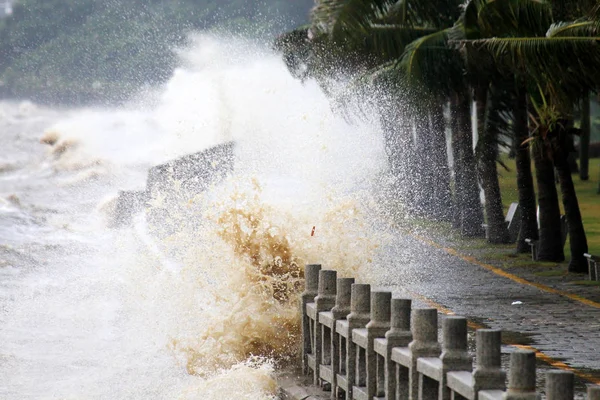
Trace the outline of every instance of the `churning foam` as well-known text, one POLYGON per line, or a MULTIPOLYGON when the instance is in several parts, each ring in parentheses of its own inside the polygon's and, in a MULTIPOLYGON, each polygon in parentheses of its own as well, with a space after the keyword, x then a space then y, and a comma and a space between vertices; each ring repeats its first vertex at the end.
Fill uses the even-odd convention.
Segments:
MULTIPOLYGON (((42 141, 51 147, 48 156, 56 173, 78 175, 87 170, 99 187, 115 189, 142 187, 147 167, 230 140, 236 141, 235 170, 225 181, 194 197, 181 197, 178 205, 165 205, 159 192, 147 203, 148 210, 165 208, 167 221, 176 230, 159 239, 147 233, 153 228, 139 215, 133 226, 111 234, 110 276, 105 285, 116 279, 123 288, 124 309, 143 314, 144 330, 153 330, 151 337, 173 356, 183 372, 198 378, 193 383, 188 380, 173 399, 270 398, 274 395, 273 369, 299 354, 299 320, 298 297, 302 289, 302 270, 305 263, 320 263, 342 275, 366 279, 370 265, 385 237, 374 229, 370 219, 372 178, 384 169, 385 158, 379 132, 367 126, 350 125, 332 112, 329 103, 314 81, 302 84, 291 77, 279 57, 250 42, 221 39, 205 35, 194 38, 192 47, 181 51, 182 65, 149 104, 118 110, 91 109, 70 111, 68 117, 49 127, 42 141)), ((177 192, 180 183, 173 182, 173 191, 177 192)))
MULTIPOLYGON (((299 320, 298 297, 302 289, 302 266, 310 262, 318 262, 347 276, 364 276, 382 238, 373 232, 364 213, 370 189, 369 180, 382 166, 377 133, 364 127, 352 126, 331 113, 329 103, 313 82, 304 87, 290 77, 277 56, 263 52, 255 57, 240 48, 240 43, 225 42, 203 37, 197 39, 198 52, 188 52, 188 68, 178 71, 167 86, 162 103, 157 109, 164 126, 175 126, 175 135, 182 145, 200 135, 208 145, 233 140, 237 143, 235 173, 222 184, 194 198, 182 199, 180 207, 170 208, 169 219, 177 221, 178 231, 161 241, 160 248, 180 265, 179 278, 187 283, 187 291, 181 291, 181 282, 175 283, 180 297, 177 309, 187 309, 187 330, 172 336, 171 347, 192 375, 209 376, 217 370, 227 371, 225 376, 254 356, 278 362, 296 358, 299 347, 299 320)), ((159 200, 152 199, 149 207, 163 207, 159 200)))

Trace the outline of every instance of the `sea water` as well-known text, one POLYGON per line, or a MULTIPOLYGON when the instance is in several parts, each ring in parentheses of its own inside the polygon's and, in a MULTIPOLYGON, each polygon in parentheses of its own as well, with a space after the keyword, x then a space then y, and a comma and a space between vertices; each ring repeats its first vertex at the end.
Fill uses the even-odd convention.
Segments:
MULTIPOLYGON (((335 112, 315 81, 301 83, 290 76, 279 56, 258 43, 199 34, 179 54, 180 66, 165 85, 147 90, 122 107, 54 108, 25 101, 0 103, 0 125, 3 147, 0 163, 0 399, 268 399, 275 397, 277 372, 297 360, 299 345, 299 312, 297 300, 302 290, 302 266, 311 262, 338 270, 341 276, 366 277, 383 239, 372 226, 373 184, 385 169, 385 155, 378 127, 357 121, 350 123, 335 112), (235 168, 231 174, 202 193, 181 195, 176 205, 166 204, 161 193, 154 193, 129 226, 111 228, 118 190, 142 190, 149 167, 229 141, 235 141, 235 168), (166 208, 168 223, 177 228, 168 235, 153 235, 146 217, 148 210, 166 208)), ((180 190, 181 182, 172 181, 172 192, 180 190)))

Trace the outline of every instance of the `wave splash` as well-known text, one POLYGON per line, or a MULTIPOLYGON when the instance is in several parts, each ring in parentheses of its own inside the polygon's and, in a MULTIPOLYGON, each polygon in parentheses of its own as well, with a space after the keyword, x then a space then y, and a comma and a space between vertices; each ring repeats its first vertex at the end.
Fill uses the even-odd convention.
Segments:
MULTIPOLYGON (((98 274, 88 288, 77 287, 73 293, 101 308, 100 298, 116 309, 114 317, 81 312, 81 320, 105 317, 106 337, 115 337, 114 343, 103 338, 91 344, 81 341, 82 349, 101 348, 92 358, 106 375, 96 382, 95 375, 67 365, 57 371, 71 371, 77 384, 64 389, 67 395, 107 390, 132 395, 126 381, 162 398, 201 399, 224 398, 273 399, 275 371, 299 355, 299 320, 298 297, 303 289, 302 272, 305 263, 320 263, 344 276, 367 280, 370 266, 387 237, 375 227, 371 192, 373 179, 384 169, 384 153, 378 130, 367 126, 351 125, 332 112, 328 101, 313 81, 303 85, 291 77, 279 57, 249 42, 198 35, 190 48, 182 51, 182 66, 165 86, 148 95, 151 100, 117 110, 101 109, 72 110, 38 137, 47 148, 46 159, 53 180, 86 201, 94 201, 98 221, 114 202, 106 199, 120 189, 138 189, 144 185, 147 167, 230 140, 236 143, 234 172, 220 183, 197 195, 178 194, 178 182, 173 182, 169 197, 178 199, 177 205, 162 204, 160 192, 145 205, 145 214, 160 209, 163 223, 176 228, 164 236, 152 236, 154 221, 148 222, 142 212, 131 227, 115 231, 87 223, 87 215, 56 216, 70 225, 69 235, 87 235, 89 242, 101 241, 109 253, 76 259, 71 268, 83 283, 90 279, 87 268, 98 274), (123 362, 117 369, 105 350, 109 345, 123 362), (147 364, 145 375, 154 377, 140 383, 135 370, 147 364), (163 359, 166 352, 179 372, 163 372, 174 365, 163 359)), ((76 304, 62 304, 70 297, 57 293, 53 298, 55 309, 76 308, 76 304)), ((25 314, 36 315, 40 302, 19 304, 25 314)), ((77 342, 81 338, 56 326, 65 341, 77 342)), ((50 376, 35 380, 54 381, 50 376)))

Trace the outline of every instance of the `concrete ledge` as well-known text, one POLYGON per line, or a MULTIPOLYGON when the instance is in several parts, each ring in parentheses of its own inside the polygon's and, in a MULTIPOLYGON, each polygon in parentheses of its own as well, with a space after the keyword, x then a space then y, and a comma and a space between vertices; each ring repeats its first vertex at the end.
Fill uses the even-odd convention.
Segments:
POLYGON ((385 357, 387 353, 387 346, 388 342, 387 339, 379 338, 374 340, 374 351, 378 354, 385 357))
POLYGON ((352 341, 359 346, 365 349, 367 348, 368 340, 368 336, 367 329, 363 328, 364 329, 354 329, 352 332, 352 341))
POLYGON ((352 392, 354 400, 368 400, 367 389, 366 387, 361 387, 353 386, 353 392, 352 392))
POLYGON ((426 358, 417 358, 417 371, 439 382, 442 380, 443 370, 443 366, 442 361, 438 358, 433 358, 430 357, 426 358))
POLYGON ((332 382, 333 378, 333 372, 331 366, 322 364, 320 367, 319 372, 320 378, 330 383, 332 382))
POLYGON ((502 400, 504 393, 503 391, 499 390, 481 390, 483 391, 479 391, 478 398, 480 400, 502 400))
POLYGON ((306 306, 306 312, 309 318, 316 320, 316 304, 314 303, 308 303, 306 306))
POLYGON ((343 337, 348 338, 349 332, 349 328, 348 321, 346 320, 338 320, 336 323, 336 332, 342 336, 343 337))
POLYGON ((319 315, 319 322, 323 325, 330 328, 330 329, 334 329, 334 326, 335 320, 333 316, 332 312, 320 312, 319 315))
POLYGON ((456 372, 447 372, 447 386, 453 391, 470 400, 474 400, 475 396, 473 382, 473 377, 471 372, 463 371, 456 372))
POLYGON ((303 375, 301 371, 296 369, 283 372, 277 376, 278 393, 276 398, 279 400, 321 400, 330 399, 331 393, 322 390, 312 384, 312 377, 307 375, 303 375))
POLYGON ((405 367, 409 368, 411 367, 412 357, 409 347, 397 347, 392 350, 392 355, 391 357, 393 361, 405 367))
POLYGON ((315 357, 316 356, 308 354, 310 355, 307 355, 307 359, 308 365, 314 372, 316 366, 316 362, 315 357))

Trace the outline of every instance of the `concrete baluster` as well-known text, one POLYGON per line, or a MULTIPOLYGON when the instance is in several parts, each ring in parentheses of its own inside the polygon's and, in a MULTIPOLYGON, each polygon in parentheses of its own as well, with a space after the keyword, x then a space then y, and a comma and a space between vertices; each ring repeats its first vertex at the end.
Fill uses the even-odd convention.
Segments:
POLYGON ((573 400, 574 396, 574 375, 571 371, 554 370, 546 372, 546 400, 573 400))
POLYGON ((351 311, 351 287, 355 280, 354 278, 337 278, 337 286, 336 303, 332 311, 334 318, 338 320, 347 318, 351 311))
POLYGON ((450 391, 447 386, 447 373, 450 371, 472 371, 473 367, 472 362, 472 357, 468 354, 467 339, 468 331, 466 318, 458 316, 446 316, 442 322, 443 340, 442 353, 440 357, 442 364, 442 374, 438 389, 438 398, 444 400, 450 399, 450 391))
POLYGON ((335 331, 336 321, 339 320, 346 319, 351 310, 351 287, 355 280, 354 278, 338 278, 337 281, 336 300, 336 304, 332 311, 334 322, 334 328, 331 334, 331 367, 333 372, 331 385, 332 387, 331 396, 332 400, 337 400, 338 396, 337 385, 337 375, 342 373, 341 363, 343 362, 345 367, 345 354, 343 355, 344 359, 342 361, 342 356, 340 353, 340 335, 335 331))
POLYGON ((501 331, 490 329, 480 329, 476 331, 476 347, 477 365, 473 375, 473 379, 475 398, 477 398, 479 390, 500 390, 504 391, 506 387, 506 373, 501 367, 501 331))
POLYGON ((600 400, 600 385, 588 385, 587 388, 587 400, 600 400))
POLYGON ((353 400, 352 391, 356 381, 356 355, 357 351, 356 346, 352 341, 352 330, 356 328, 364 328, 370 319, 370 310, 371 306, 370 299, 370 285, 366 284, 352 284, 351 291, 351 312, 347 317, 349 333, 346 345, 346 377, 347 383, 346 400, 353 400))
MULTIPOLYGON (((367 333, 366 364, 366 379, 367 395, 368 399, 372 399, 375 395, 383 397, 384 393, 377 393, 378 386, 383 392, 384 382, 378 382, 377 371, 377 356, 374 350, 374 339, 384 337, 386 333, 390 328, 391 324, 391 292, 385 292, 373 292, 371 295, 371 321, 366 325, 367 333)), ((383 370, 383 364, 379 367, 383 370)))
POLYGON ((323 330, 318 321, 319 312, 331 310, 335 306, 336 298, 337 272, 333 270, 319 270, 318 294, 315 298, 316 315, 317 317, 314 329, 314 353, 316 361, 313 380, 315 385, 319 385, 320 379, 320 364, 330 364, 330 338, 323 339, 323 330))
POLYGON ((411 317, 411 324, 413 336, 413 341, 408 345, 411 353, 411 365, 409 369, 409 400, 418 400, 419 376, 417 369, 417 359, 420 357, 440 357, 441 349, 437 339, 438 333, 438 321, 437 310, 432 307, 427 309, 413 309, 411 317))
POLYGON ((413 339, 410 325, 411 307, 412 301, 409 299, 392 299, 391 306, 391 325, 390 329, 385 336, 387 340, 385 376, 386 400, 392 400, 401 399, 407 397, 408 379, 408 375, 402 374, 400 370, 391 359, 391 352, 394 347, 407 347, 413 339))
POLYGON ((307 356, 312 353, 313 343, 314 339, 312 335, 315 329, 311 329, 311 323, 306 310, 306 305, 313 302, 318 293, 318 286, 319 272, 321 269, 321 265, 315 264, 307 264, 305 268, 304 276, 305 280, 305 289, 301 296, 302 318, 301 322, 302 326, 303 343, 302 348, 302 369, 305 376, 309 372, 307 356))
POLYGON ((541 399, 541 395, 536 392, 536 359, 534 351, 522 350, 518 350, 511 354, 510 362, 509 379, 508 388, 503 396, 503 400, 537 400, 541 399))

